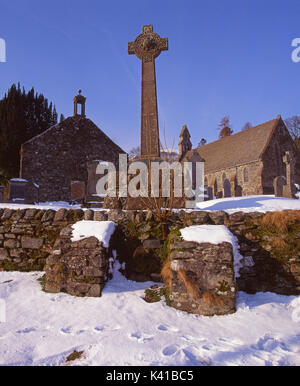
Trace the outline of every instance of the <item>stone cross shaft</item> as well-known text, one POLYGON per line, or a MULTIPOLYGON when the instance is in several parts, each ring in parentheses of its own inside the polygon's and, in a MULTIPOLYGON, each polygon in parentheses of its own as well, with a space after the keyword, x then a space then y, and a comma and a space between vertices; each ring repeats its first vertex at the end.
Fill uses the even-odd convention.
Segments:
POLYGON ((155 63, 155 59, 159 56, 162 51, 168 50, 168 38, 162 38, 157 34, 153 32, 153 25, 143 26, 142 32, 134 42, 128 43, 128 54, 135 54, 138 58, 142 60, 142 81, 141 104, 141 158, 146 159, 148 158, 153 159, 160 157, 160 145, 158 120, 157 97, 155 63))

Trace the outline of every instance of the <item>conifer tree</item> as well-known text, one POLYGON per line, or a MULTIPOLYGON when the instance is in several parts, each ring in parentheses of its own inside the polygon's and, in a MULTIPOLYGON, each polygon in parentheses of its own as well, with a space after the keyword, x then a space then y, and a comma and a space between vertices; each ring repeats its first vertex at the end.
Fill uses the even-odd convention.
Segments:
POLYGON ((36 94, 33 87, 27 94, 24 87, 21 89, 20 83, 17 85, 13 84, 0 102, 0 183, 4 183, 8 179, 19 175, 20 151, 21 145, 33 137, 43 132, 53 125, 57 123, 57 115, 55 107, 52 111, 52 103, 48 104, 48 100, 41 94, 36 94))

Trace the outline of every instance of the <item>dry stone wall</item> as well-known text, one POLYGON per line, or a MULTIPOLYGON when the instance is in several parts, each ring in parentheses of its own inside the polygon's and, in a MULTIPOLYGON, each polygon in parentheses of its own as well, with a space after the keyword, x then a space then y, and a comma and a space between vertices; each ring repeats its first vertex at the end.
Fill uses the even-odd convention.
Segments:
POLYGON ((234 277, 234 260, 232 244, 225 242, 216 245, 209 243, 199 243, 183 241, 179 235, 172 233, 169 238, 170 258, 170 280, 169 284, 171 305, 178 309, 192 313, 203 315, 221 315, 235 312, 235 299, 236 289, 234 277))
POLYGON ((104 247, 102 242, 99 242, 96 237, 91 237, 75 242, 71 242, 72 233, 72 229, 71 226, 63 228, 58 239, 55 243, 52 253, 46 260, 45 291, 53 293, 64 292, 74 296, 100 297, 106 282, 111 276, 109 270, 110 264, 110 260, 113 256, 113 251, 104 247))
MULTIPOLYGON (((168 234, 188 226, 204 224, 226 225, 234 235, 238 237, 243 266, 240 271, 240 276, 237 281, 237 289, 252 293, 259 291, 271 291, 283 294, 300 294, 300 211, 284 211, 271 214, 240 212, 230 215, 222 211, 209 212, 201 211, 194 211, 188 212, 181 210, 173 213, 164 224, 159 224, 153 214, 148 211, 133 211, 113 210, 109 211, 77 210, 71 210, 61 209, 56 212, 52 210, 24 209, 20 210, 6 209, 0 209, 0 270, 8 270, 29 271, 44 270, 46 259, 53 254, 54 247, 62 229, 82 219, 98 221, 113 221, 119 225, 116 234, 115 249, 119 250, 119 259, 123 266, 122 272, 130 279, 140 281, 152 280, 157 281, 162 280, 160 274, 163 263, 168 257, 168 234)), ((217 266, 219 257, 215 255, 214 259, 217 266)))

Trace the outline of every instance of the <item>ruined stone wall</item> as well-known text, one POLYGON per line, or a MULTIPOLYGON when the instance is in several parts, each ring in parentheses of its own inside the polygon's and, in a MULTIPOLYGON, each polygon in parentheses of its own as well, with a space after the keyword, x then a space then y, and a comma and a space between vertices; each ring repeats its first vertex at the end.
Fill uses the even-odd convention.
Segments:
POLYGON ((79 241, 73 242, 71 240, 72 230, 70 226, 61 230, 59 237, 56 241, 52 253, 46 260, 45 273, 45 291, 52 293, 65 292, 74 296, 100 297, 107 280, 113 276, 109 273, 110 258, 113 258, 113 251, 104 247, 102 242, 99 242, 96 237, 90 237, 79 241))
POLYGON ((183 241, 179 235, 174 233, 169 236, 170 260, 170 274, 169 284, 171 305, 175 308, 191 313, 202 315, 221 315, 235 312, 235 307, 236 287, 234 277, 234 260, 232 244, 225 242, 216 245, 209 243, 199 243, 183 241))
POLYGON ((83 181, 87 184, 88 177, 87 172, 87 163, 94 160, 100 160, 112 162, 117 165, 119 161, 119 153, 126 153, 112 141, 90 120, 79 116, 68 118, 61 123, 49 129, 45 132, 22 145, 21 156, 20 177, 34 182, 38 184, 40 188, 39 193, 39 202, 52 201, 70 201, 70 191, 71 181, 83 181))

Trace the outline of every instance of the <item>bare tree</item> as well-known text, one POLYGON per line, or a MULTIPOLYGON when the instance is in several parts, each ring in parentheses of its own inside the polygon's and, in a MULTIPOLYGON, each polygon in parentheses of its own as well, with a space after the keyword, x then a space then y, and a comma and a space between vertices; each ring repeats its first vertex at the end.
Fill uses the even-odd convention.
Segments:
POLYGON ((218 130, 220 130, 219 137, 219 139, 223 138, 232 134, 233 132, 233 131, 230 126, 231 126, 230 122, 230 118, 229 115, 227 115, 222 118, 220 123, 219 126, 218 130))
POLYGON ((297 116, 293 116, 289 118, 288 118, 284 121, 287 128, 288 128, 289 132, 291 135, 298 150, 300 151, 300 117, 299 115, 297 116))
POLYGON ((132 159, 140 155, 140 148, 138 145, 137 147, 133 147, 129 152, 129 159, 132 159))
POLYGON ((246 122, 242 129, 242 131, 246 130, 250 128, 252 128, 252 126, 251 122, 246 122))

